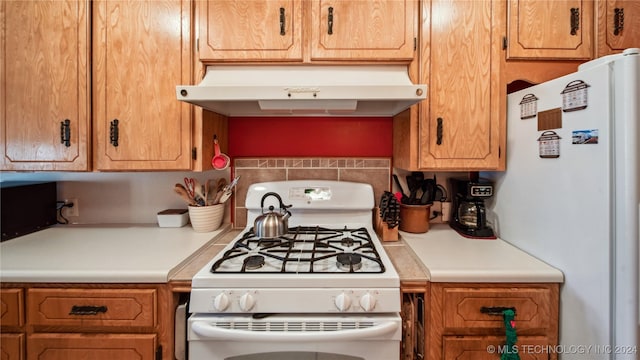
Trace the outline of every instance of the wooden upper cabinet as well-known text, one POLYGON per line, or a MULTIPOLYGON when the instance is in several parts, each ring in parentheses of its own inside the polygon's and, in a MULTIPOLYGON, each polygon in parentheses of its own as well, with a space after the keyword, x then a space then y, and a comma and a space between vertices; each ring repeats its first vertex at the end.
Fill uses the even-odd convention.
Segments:
POLYGON ((640 47, 640 1, 636 0, 602 0, 597 2, 598 34, 598 42, 597 55, 598 57, 623 51, 625 49, 635 47, 640 47))
POLYGON ((414 56, 415 41, 417 32, 418 12, 418 1, 412 0, 376 0, 364 1, 342 0, 311 0, 311 60, 412 60, 414 56))
POLYGON ((455 170, 503 170, 505 165, 505 156, 501 153, 505 146, 505 88, 501 79, 504 63, 504 56, 500 41, 504 33, 505 4, 501 1, 433 0, 426 12, 431 15, 423 24, 423 39, 422 82, 429 84, 427 99, 421 105, 418 169, 455 170), (464 44, 464 46, 454 46, 450 44, 464 44))
POLYGON ((196 8, 199 32, 198 47, 198 56, 202 62, 227 60, 234 61, 302 61, 302 0, 211 0, 209 1, 196 1, 196 8))
POLYGON ((121 1, 106 0, 93 2, 93 62, 94 162, 96 170, 172 170, 191 169, 191 108, 176 99, 175 85, 192 83, 191 67, 190 24, 191 2, 187 0, 175 0, 121 1))
POLYGON ((557 0, 551 1, 529 0, 509 0, 509 17, 507 59, 569 59, 590 60, 594 55, 593 25, 594 21, 594 0, 557 0))
POLYGON ((0 57, 0 116, 2 157, 0 170, 87 170, 89 165, 89 95, 89 15, 86 1, 0 1, 0 45, 2 49, 0 57))

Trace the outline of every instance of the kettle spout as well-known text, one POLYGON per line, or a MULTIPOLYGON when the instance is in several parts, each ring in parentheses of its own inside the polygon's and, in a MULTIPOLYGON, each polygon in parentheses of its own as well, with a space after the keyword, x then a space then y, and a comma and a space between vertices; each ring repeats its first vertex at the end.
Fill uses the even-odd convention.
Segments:
POLYGON ((290 213, 287 209, 282 217, 282 220, 286 220, 287 219, 291 216, 291 211, 290 213))

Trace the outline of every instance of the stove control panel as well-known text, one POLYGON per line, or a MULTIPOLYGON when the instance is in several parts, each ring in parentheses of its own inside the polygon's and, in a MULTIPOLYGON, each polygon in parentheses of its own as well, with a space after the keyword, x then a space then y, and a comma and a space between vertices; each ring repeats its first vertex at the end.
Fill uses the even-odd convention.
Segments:
POLYGON ((340 312, 345 313, 366 313, 399 312, 401 307, 400 300, 400 292, 398 288, 380 289, 317 289, 286 288, 282 289, 192 289, 190 304, 190 311, 201 313, 330 313, 340 312))

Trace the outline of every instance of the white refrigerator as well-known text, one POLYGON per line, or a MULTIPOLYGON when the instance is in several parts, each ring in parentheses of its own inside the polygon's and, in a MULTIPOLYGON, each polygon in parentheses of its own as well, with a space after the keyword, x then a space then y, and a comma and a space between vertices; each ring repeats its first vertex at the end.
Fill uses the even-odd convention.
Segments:
POLYGON ((607 56, 581 65, 576 72, 508 95, 507 144, 507 167, 505 172, 480 174, 495 181, 495 196, 488 204, 489 218, 499 237, 562 271, 564 275, 560 301, 560 346, 556 348, 561 359, 638 359, 639 308, 638 299, 639 280, 638 276, 640 201, 640 49, 628 49, 622 54, 607 56))

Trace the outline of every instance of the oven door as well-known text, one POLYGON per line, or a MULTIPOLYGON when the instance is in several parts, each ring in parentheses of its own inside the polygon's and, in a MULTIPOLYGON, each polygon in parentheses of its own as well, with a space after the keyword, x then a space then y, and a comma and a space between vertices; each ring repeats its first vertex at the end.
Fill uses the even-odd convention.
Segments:
POLYGON ((399 314, 345 315, 281 314, 265 316, 195 314, 189 318, 188 330, 189 360, 353 360, 381 360, 400 359, 401 319, 399 314))

